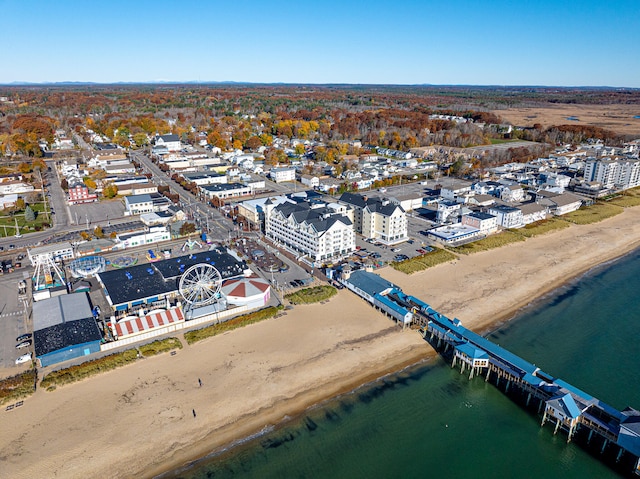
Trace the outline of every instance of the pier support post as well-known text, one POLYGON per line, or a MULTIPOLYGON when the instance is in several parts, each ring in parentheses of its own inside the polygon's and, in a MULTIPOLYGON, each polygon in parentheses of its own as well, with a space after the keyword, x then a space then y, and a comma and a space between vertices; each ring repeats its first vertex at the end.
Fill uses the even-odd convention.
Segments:
POLYGON ((526 405, 528 408, 530 401, 531 397, 531 393, 529 391, 528 396, 526 401, 526 405))
POLYGON ((450 367, 454 368, 456 364, 456 356, 454 355, 452 363, 452 366, 450 367))
POLYGON ((507 380, 507 383, 505 389, 505 393, 507 393, 509 389, 510 384, 510 380, 507 380))
POLYGON ((554 435, 556 434, 560 426, 560 419, 557 419, 555 428, 554 429, 554 435))
POLYGON ((616 458, 616 462, 617 464, 620 460, 624 451, 622 448, 620 448, 616 458))
POLYGON ((590 430, 587 440, 587 444, 589 444, 592 438, 594 431, 595 430, 591 429, 590 430))
POLYGON ((473 377, 475 368, 472 366, 470 369, 470 374, 468 379, 471 380, 473 377))
POLYGON ((603 445, 601 449, 601 452, 599 453, 603 454, 607 445, 608 445, 608 440, 605 438, 603 445))
POLYGON ((544 425, 546 421, 547 416, 547 412, 545 408, 545 412, 544 412, 541 424, 541 427, 544 426, 544 425))
POLYGON ((490 373, 491 371, 489 367, 487 370, 486 379, 485 377, 485 382, 488 382, 490 378, 490 373))

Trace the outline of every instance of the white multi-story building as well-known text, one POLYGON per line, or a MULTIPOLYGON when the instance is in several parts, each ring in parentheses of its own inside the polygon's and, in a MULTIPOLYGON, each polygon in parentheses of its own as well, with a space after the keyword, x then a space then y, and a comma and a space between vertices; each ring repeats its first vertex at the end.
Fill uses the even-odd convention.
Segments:
POLYGON ((640 160, 633 160, 593 159, 586 160, 584 176, 586 182, 591 182, 595 181, 601 183, 604 188, 613 188, 626 189, 640 186, 640 160))
POLYGON ((408 231, 406 213, 402 207, 385 199, 373 198, 368 198, 359 194, 345 193, 340 197, 340 203, 346 204, 354 208, 354 222, 356 231, 367 238, 374 239, 389 245, 399 243, 408 240, 408 231))
POLYGON ((497 217, 498 225, 506 229, 513 228, 518 228, 524 226, 523 214, 521 210, 514 207, 503 205, 496 205, 489 208, 488 213, 497 217))
POLYGON ((283 168, 272 168, 269 173, 271 179, 277 183, 288 181, 295 181, 296 174, 296 170, 293 168, 281 167, 283 168))
POLYGON ((165 147, 169 151, 179 151, 182 147, 180 139, 178 135, 174 134, 169 134, 160 136, 156 140, 155 145, 159 147, 161 146, 165 147))
POLYGON ((355 249, 355 234, 352 221, 347 215, 348 209, 342 205, 330 204, 313 205, 307 202, 293 203, 285 202, 278 205, 270 204, 265 204, 265 232, 267 236, 278 242, 283 244, 290 249, 308 257, 311 261, 320 262, 342 258, 352 253, 355 249))
POLYGON ((475 228, 480 231, 481 234, 485 234, 487 235, 496 232, 498 225, 498 221, 496 216, 487 213, 479 212, 471 212, 473 213, 466 214, 461 217, 461 224, 475 228))

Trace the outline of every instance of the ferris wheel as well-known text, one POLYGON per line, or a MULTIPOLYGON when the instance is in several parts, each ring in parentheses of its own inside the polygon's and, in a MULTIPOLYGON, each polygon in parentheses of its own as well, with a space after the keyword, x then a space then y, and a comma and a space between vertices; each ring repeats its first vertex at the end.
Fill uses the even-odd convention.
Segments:
POLYGON ((220 294, 222 282, 222 278, 218 270, 209 264, 204 263, 194 265, 187 269, 182 275, 179 282, 179 291, 184 300, 188 303, 190 307, 195 308, 211 304, 220 298, 220 294))

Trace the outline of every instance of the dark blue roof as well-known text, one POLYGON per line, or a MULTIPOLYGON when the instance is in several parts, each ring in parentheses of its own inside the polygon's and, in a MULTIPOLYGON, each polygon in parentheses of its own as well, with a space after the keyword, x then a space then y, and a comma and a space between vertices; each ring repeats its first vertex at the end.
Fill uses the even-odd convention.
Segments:
POLYGON ((376 274, 367 272, 363 270, 356 270, 351 273, 350 278, 345 281, 372 296, 385 290, 391 288, 395 288, 394 284, 382 278, 376 274))

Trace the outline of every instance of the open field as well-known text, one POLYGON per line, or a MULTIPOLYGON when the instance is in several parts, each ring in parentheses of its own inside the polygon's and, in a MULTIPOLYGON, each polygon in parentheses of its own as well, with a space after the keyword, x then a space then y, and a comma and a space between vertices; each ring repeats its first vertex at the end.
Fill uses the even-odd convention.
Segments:
POLYGON ((566 104, 562 105, 548 105, 536 107, 517 107, 494 111, 506 121, 519 126, 532 126, 536 123, 540 123, 544 127, 567 124, 590 125, 607 129, 620 134, 640 136, 640 119, 634 119, 633 117, 640 114, 640 106, 623 104, 613 105, 593 105, 566 104), (575 117, 579 120, 568 120, 567 117, 575 117))

